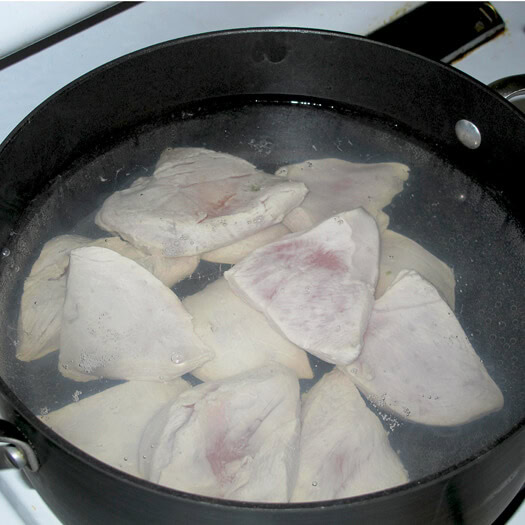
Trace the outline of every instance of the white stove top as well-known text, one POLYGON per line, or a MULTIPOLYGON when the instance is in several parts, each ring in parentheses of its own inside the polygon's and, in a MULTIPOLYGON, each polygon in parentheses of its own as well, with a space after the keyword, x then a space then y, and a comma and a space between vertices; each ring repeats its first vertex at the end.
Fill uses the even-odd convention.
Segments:
MULTIPOLYGON (((295 27, 312 27, 365 35, 422 2, 145 2, 55 44, 0 71, 0 143, 30 111, 63 86, 96 67, 132 51, 171 39, 203 32, 240 27, 280 26, 295 27)), ((0 2, 0 56, 5 55, 112 4, 111 2, 0 2)), ((489 83, 499 78, 525 72, 525 2, 493 2, 508 28, 505 33, 471 53, 453 65, 484 83, 489 83)), ((0 471, 0 522, 9 525, 57 525, 58 521, 33 489, 28 487, 19 471, 0 471)), ((513 525, 525 525, 525 504, 507 523, 513 525)))

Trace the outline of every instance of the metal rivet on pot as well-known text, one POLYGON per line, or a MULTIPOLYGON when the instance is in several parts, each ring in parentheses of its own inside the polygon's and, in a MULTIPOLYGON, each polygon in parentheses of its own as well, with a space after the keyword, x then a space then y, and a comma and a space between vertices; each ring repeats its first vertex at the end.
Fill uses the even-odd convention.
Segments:
POLYGON ((479 147, 481 142, 481 134, 479 130, 476 125, 469 121, 464 119, 461 119, 456 123, 455 128, 456 135, 460 142, 465 146, 470 149, 475 149, 479 147))
POLYGON ((12 466, 20 470, 26 467, 28 463, 25 454, 19 449, 15 445, 10 445, 5 447, 4 452, 6 458, 12 466))

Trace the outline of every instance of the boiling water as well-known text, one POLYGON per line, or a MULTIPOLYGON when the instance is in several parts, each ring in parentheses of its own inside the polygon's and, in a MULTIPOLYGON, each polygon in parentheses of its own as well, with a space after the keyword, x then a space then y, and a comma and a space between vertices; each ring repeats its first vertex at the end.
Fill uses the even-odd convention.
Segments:
MULTIPOLYGON (((22 227, 12 233, 9 244, 1 249, 3 294, 0 309, 2 317, 3 351, 2 376, 19 398, 37 414, 43 414, 119 383, 103 379, 80 384, 63 377, 58 373, 56 352, 28 364, 15 359, 17 316, 23 284, 44 243, 57 235, 72 233, 94 238, 108 236, 93 223, 94 216, 106 197, 115 191, 127 187, 138 177, 152 174, 156 160, 166 147, 202 147, 225 152, 244 158, 270 174, 283 165, 312 159, 332 157, 363 163, 397 161, 410 166, 410 175, 404 189, 384 211, 390 216, 390 228, 416 241, 452 268, 456 277, 456 315, 485 366, 504 394, 506 407, 499 412, 469 424, 455 427, 433 427, 404 422, 369 403, 389 433, 391 445, 399 454, 412 480, 441 471, 480 453, 520 421, 525 392, 520 346, 525 328, 525 264, 523 234, 499 205, 474 182, 397 126, 353 111, 300 103, 277 103, 252 101, 204 107, 193 107, 167 117, 165 121, 136 130, 119 141, 80 159, 58 178, 27 212, 22 227)), ((229 266, 202 261, 193 275, 172 288, 179 298, 194 294, 219 277, 229 266)), ((313 380, 301 380, 303 392, 332 366, 309 356, 315 375, 313 380)))

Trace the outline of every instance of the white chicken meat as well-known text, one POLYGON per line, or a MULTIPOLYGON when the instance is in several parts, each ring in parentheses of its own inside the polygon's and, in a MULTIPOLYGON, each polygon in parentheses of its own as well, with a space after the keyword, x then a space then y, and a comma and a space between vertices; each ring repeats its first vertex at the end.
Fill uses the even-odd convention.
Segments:
POLYGON ((179 148, 167 148, 162 152, 156 165, 153 176, 157 178, 175 178, 177 183, 182 186, 204 182, 216 181, 228 178, 252 174, 257 171, 254 165, 243 159, 226 153, 218 152, 204 148, 181 147, 179 148))
POLYGON ((278 362, 294 370, 299 378, 312 378, 313 375, 306 352, 296 346, 270 326, 264 315, 251 307, 233 293, 225 279, 221 278, 207 286, 204 290, 184 299, 182 304, 192 316, 195 333, 215 353, 215 357, 197 369, 192 371, 192 375, 204 381, 213 381, 223 379, 272 362, 278 362))
POLYGON ((347 375, 336 369, 323 377, 303 398, 301 420, 300 454, 298 476, 291 501, 296 502, 307 502, 351 497, 386 489, 408 482, 408 475, 396 453, 390 446, 387 434, 377 416, 368 409, 355 386, 347 375))
POLYGON ((291 231, 282 224, 276 224, 247 237, 241 240, 214 250, 201 254, 201 259, 211 262, 227 264, 235 264, 251 253, 256 249, 278 240, 291 231))
POLYGON ((446 426, 464 424, 501 409, 503 405, 503 395, 486 370, 452 311, 433 286, 414 271, 402 271, 381 298, 376 301, 365 336, 365 344, 358 359, 345 368, 357 386, 374 404, 408 420, 429 425, 446 426))
MULTIPOLYGON (((189 389, 190 385, 184 380, 180 378, 167 383, 136 381, 131 381, 112 387, 93 395, 86 397, 40 417, 40 419, 62 437, 81 450, 97 459, 134 476, 139 476, 138 465, 140 440, 152 415, 168 403, 172 402, 184 391, 189 389)), ((75 395, 79 397, 83 392, 77 391, 75 395)))
POLYGON ((167 286, 170 287, 190 275, 198 265, 199 260, 198 256, 171 258, 147 255, 126 242, 117 237, 102 238, 95 240, 76 235, 62 235, 52 239, 45 244, 24 285, 19 315, 18 330, 17 359, 28 361, 40 358, 51 352, 58 350, 62 312, 66 289, 66 276, 70 252, 75 248, 91 246, 105 247, 135 261, 153 274, 167 286))
POLYGON ((387 230, 381 233, 381 249, 379 273, 379 278, 376 289, 376 298, 380 298, 398 275, 400 271, 407 269, 414 270, 435 287, 453 311, 455 307, 455 279, 453 270, 447 265, 413 240, 391 230, 387 230))
POLYGON ((190 315, 185 310, 177 296, 150 273, 135 262, 108 249, 95 247, 74 249, 71 253, 60 340, 59 369, 64 376, 80 381, 104 377, 118 379, 153 381, 169 381, 194 369, 213 357, 213 352, 204 345, 194 333, 190 315))

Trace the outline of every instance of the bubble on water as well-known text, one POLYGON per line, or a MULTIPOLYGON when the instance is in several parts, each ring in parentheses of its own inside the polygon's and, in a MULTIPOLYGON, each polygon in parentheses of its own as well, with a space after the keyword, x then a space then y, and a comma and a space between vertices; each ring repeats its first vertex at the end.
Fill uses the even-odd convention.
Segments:
POLYGON ((317 481, 313 481, 312 484, 313 487, 315 487, 319 484, 318 483, 317 481))
POLYGON ((181 364, 183 361, 183 356, 180 354, 176 353, 172 353, 171 356, 171 361, 176 364, 181 364))
POLYGON ((2 250, 2 256, 7 257, 11 254, 11 252, 9 248, 5 247, 2 250))
POLYGON ((129 460, 127 459, 129 458, 125 457, 122 459, 127 462, 129 460))
MULTIPOLYGON (((104 363, 99 362, 95 356, 91 356, 84 352, 80 353, 80 361, 77 366, 86 373, 89 374, 99 367, 104 368, 104 363)), ((107 360, 105 356, 102 361, 107 360)))

